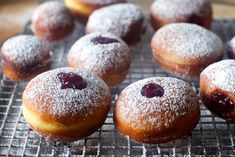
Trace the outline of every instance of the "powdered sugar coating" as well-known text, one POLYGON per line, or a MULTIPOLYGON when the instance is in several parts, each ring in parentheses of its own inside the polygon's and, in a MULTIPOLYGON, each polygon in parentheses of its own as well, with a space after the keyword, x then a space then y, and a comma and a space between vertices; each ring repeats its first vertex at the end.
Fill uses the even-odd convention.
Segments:
POLYGON ((85 36, 81 38, 74 44, 70 50, 68 55, 68 59, 69 63, 79 63, 80 66, 84 69, 92 71, 96 71, 98 75, 102 75, 110 71, 116 72, 120 71, 120 68, 129 64, 130 66, 130 51, 128 46, 119 38, 113 35, 105 33, 93 33, 85 36), (115 42, 107 44, 94 44, 91 40, 99 36, 118 40, 118 42, 115 42))
POLYGON ((117 36, 122 38, 129 32, 131 28, 130 29, 131 24, 138 22, 144 19, 144 16, 142 11, 140 7, 136 5, 132 4, 126 4, 117 4, 105 7, 98 9, 91 14, 88 21, 86 29, 88 33, 90 31, 106 32, 111 33, 117 36))
POLYGON ((109 89, 107 85, 98 77, 94 74, 84 71, 78 69, 68 68, 61 68, 53 70, 41 74, 36 77, 29 82, 23 94, 23 100, 33 102, 31 108, 33 108, 36 112, 41 113, 47 112, 52 118, 64 118, 62 117, 71 118, 80 114, 84 114, 85 117, 94 114, 97 107, 100 107, 100 105, 108 105, 104 107, 106 107, 111 104, 104 104, 103 102, 107 101, 107 97, 111 97, 109 89), (68 73, 72 72, 79 75, 87 82, 87 86, 85 89, 81 90, 72 89, 72 88, 61 89, 61 83, 57 74, 61 72, 68 73))
POLYGON ((180 23, 176 23, 174 24, 170 24, 163 27, 156 32, 152 40, 152 43, 156 43, 162 50, 173 53, 179 56, 184 57, 198 58, 201 57, 201 58, 206 57, 213 55, 217 55, 222 56, 223 52, 222 53, 223 45, 223 44, 221 40, 217 35, 210 31, 200 26, 194 24, 180 23))
POLYGON ((73 17, 69 11, 64 5, 63 3, 56 1, 50 1, 42 4, 34 11, 32 18, 32 31, 35 32, 36 32, 36 25, 39 25, 41 29, 42 28, 46 29, 48 33, 46 36, 51 36, 52 33, 55 33, 51 30, 56 30, 70 27, 74 25, 74 21, 73 17))
POLYGON ((219 88, 225 91, 230 92, 235 92, 235 60, 222 60, 224 61, 217 62, 208 66, 208 67, 200 74, 205 76, 212 81, 210 82, 219 88))
POLYGON ((166 19, 168 20, 177 22, 180 18, 182 20, 185 18, 189 17, 189 16, 194 14, 199 16, 208 15, 211 13, 211 4, 210 0, 156 0, 151 7, 151 13, 154 15, 159 17, 160 18, 166 19))
POLYGON ((49 54, 49 50, 48 47, 43 41, 36 37, 31 35, 17 35, 19 36, 12 37, 3 43, 2 50, 2 55, 4 59, 9 60, 17 67, 19 68, 24 67, 30 64, 34 63, 38 63, 38 61, 43 61, 44 57, 45 56, 49 54))
POLYGON ((166 128, 172 125, 176 118, 185 115, 187 115, 198 110, 199 104, 197 96, 190 85, 183 81, 175 78, 161 77, 154 77, 138 81, 130 85, 123 90, 117 100, 116 104, 119 109, 119 116, 123 117, 127 123, 132 125, 141 127, 143 130, 147 126, 151 126, 155 128, 159 129, 158 126, 165 125, 166 128), (141 95, 141 90, 145 85, 151 83, 155 83, 161 86, 164 90, 164 94, 162 97, 158 97, 148 98, 141 95), (164 122, 162 122, 161 119, 167 120, 164 122))
POLYGON ((127 1, 125 0, 81 0, 85 2, 84 3, 95 5, 98 5, 102 6, 118 3, 122 3, 127 1))

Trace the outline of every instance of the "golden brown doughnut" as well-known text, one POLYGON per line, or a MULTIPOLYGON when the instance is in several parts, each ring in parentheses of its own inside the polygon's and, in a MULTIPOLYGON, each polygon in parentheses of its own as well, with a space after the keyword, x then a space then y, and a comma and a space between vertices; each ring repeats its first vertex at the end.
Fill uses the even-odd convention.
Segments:
POLYGON ((204 103, 204 104, 209 110, 217 115, 222 118, 229 120, 235 120, 235 60, 224 60, 210 65, 201 73, 200 80, 200 92, 201 98, 204 103))
POLYGON ((111 95, 108 86, 97 76, 91 73, 72 68, 60 68, 43 73, 37 76, 28 83, 23 93, 22 106, 23 104, 23 115, 30 127, 47 138, 56 141, 75 141, 87 136, 88 136, 94 132, 104 123, 111 105, 111 95))
POLYGON ((175 24, 170 24, 163 27, 156 32, 152 39, 151 46, 153 55, 156 60, 161 67, 170 72, 180 77, 183 77, 189 79, 199 79, 200 74, 202 70, 210 64, 220 60, 223 58, 223 44, 221 40, 217 35, 210 31, 200 26, 194 24, 180 23, 175 24))
POLYGON ((46 41, 51 42, 55 42, 63 39, 72 33, 75 24, 74 23, 74 19, 72 15, 69 10, 65 7, 63 3, 56 1, 50 1, 42 4, 37 8, 33 14, 32 19, 32 23, 31 27, 34 34, 40 38, 46 41))
POLYGON ((175 78, 163 77, 155 77, 153 78, 149 78, 135 82, 124 89, 120 94, 116 101, 114 112, 114 120, 116 127, 123 135, 127 136, 131 139, 138 142, 150 144, 154 144, 166 142, 176 139, 188 134, 197 124, 199 120, 200 116, 199 100, 196 94, 190 85, 183 81, 175 78))
POLYGON ((80 22, 85 23, 87 22, 88 18, 93 11, 95 10, 103 7, 106 6, 119 3, 125 3, 128 1, 124 0, 64 0, 65 4, 74 14, 80 22))
POLYGON ((105 33, 91 33, 79 39, 71 48, 68 54, 68 65, 71 67, 77 68, 90 71, 96 73, 100 77, 106 82, 108 86, 114 86, 119 84, 125 79, 131 64, 131 56, 129 48, 121 39, 113 35, 105 33))
POLYGON ((47 46, 43 41, 36 37, 31 35, 17 35, 19 36, 12 37, 4 42, 2 46, 1 57, 2 55, 2 63, 1 61, 3 72, 4 74, 11 79, 17 81, 30 79, 38 74, 43 72, 49 70, 51 63, 51 53, 47 46))
POLYGON ((151 18, 151 22, 154 29, 156 30, 165 25, 172 23, 177 23, 181 22, 198 24, 199 25, 209 29, 211 28, 212 18, 212 8, 211 1, 209 0, 155 0, 155 1, 152 5, 150 10, 151 18))

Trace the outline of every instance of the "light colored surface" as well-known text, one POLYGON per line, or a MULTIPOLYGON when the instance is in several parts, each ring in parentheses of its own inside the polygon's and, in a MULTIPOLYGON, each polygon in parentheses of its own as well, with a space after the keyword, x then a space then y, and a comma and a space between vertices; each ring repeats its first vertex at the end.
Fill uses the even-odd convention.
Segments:
MULTIPOLYGON (((38 4, 39 3, 35 0, 0 0, 0 42, 4 40, 8 37, 12 35, 16 34, 21 31, 24 25, 30 18, 34 9, 35 9, 38 4)), ((214 14, 214 18, 231 18, 235 19, 235 5, 234 0, 214 0, 213 6, 214 14), (219 3, 222 2, 224 3, 219 3)), ((132 0, 133 2, 138 4, 142 6, 144 10, 147 15, 149 14, 149 8, 153 0, 132 0)))

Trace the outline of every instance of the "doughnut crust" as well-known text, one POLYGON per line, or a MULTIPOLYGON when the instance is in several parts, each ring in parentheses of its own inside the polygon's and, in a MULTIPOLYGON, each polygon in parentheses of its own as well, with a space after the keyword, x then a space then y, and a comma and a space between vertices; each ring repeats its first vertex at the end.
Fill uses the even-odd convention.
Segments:
POLYGON ((31 28, 34 34, 40 38, 48 42, 55 42, 63 39, 69 35, 71 34, 74 29, 74 25, 75 25, 73 16, 72 15, 69 10, 65 7, 63 3, 55 1, 50 1, 42 4, 34 11, 32 18, 32 23, 31 28))
POLYGON ((130 67, 131 63, 131 54, 128 46, 119 38, 113 35, 105 33, 91 33, 81 38, 73 45, 68 54, 68 64, 70 67, 84 69, 95 73, 105 81, 107 85, 111 87, 119 84, 125 79, 130 67))
POLYGON ((210 64, 220 60, 223 58, 223 44, 220 38, 215 34, 197 25, 193 24, 181 23, 175 24, 170 24, 159 29, 154 35, 151 42, 152 52, 154 57, 158 64, 167 71, 181 77, 189 79, 195 79, 195 80, 199 79, 200 74, 202 70, 210 64))
POLYGON ((87 23, 86 29, 86 33, 98 32, 107 33, 111 33, 115 35, 125 41, 128 45, 132 45, 137 43, 141 40, 141 36, 143 32, 144 26, 144 15, 140 7, 136 5, 127 3, 128 4, 117 4, 109 6, 99 9, 95 11, 91 14, 87 23))
POLYGON ((124 0, 64 0, 65 5, 69 8, 80 22, 85 23, 86 23, 90 14, 95 10, 106 6, 115 4, 120 3, 125 3, 128 1, 124 0))
POLYGON ((56 141, 75 141, 87 136, 88 136, 98 129, 104 122, 106 118, 111 105, 111 95, 108 87, 100 78, 93 74, 88 72, 76 69, 70 68, 60 68, 43 73, 39 75, 30 81, 26 87, 23 93, 23 114, 27 122, 31 128, 47 138, 56 141), (66 88, 62 88, 62 83, 58 75, 62 73, 68 74, 79 75, 85 81, 87 86, 83 89, 66 88))
POLYGON ((212 19, 212 8, 211 1, 209 0, 179 0, 181 1, 175 0, 155 0, 151 7, 150 12, 151 21, 152 25, 155 30, 159 29, 161 27, 171 23, 177 23, 181 22, 197 24, 208 29, 212 28, 211 27, 212 19))
POLYGON ((31 78, 49 69, 51 64, 51 53, 47 46, 43 41, 36 37, 31 35, 18 35, 7 40, 3 43, 2 48, 1 54, 2 56, 2 61, 1 63, 4 74, 9 78, 16 81, 32 79, 31 78))
POLYGON ((183 81, 178 79, 173 78, 161 77, 156 77, 154 78, 149 78, 135 82, 127 87, 122 91, 117 99, 114 111, 114 120, 116 127, 124 136, 129 136, 133 141, 149 144, 155 144, 167 142, 181 137, 189 133, 197 124, 199 120, 200 116, 199 100, 197 96, 190 85, 183 81), (160 97, 155 97, 149 98, 142 95, 142 88, 149 83, 155 83, 161 86, 164 90, 164 94, 160 97))
POLYGON ((235 66, 235 61, 233 60, 224 60, 210 65, 201 73, 200 78, 200 94, 201 98, 204 103, 205 106, 213 113, 214 113, 220 117, 227 120, 235 120, 235 66))

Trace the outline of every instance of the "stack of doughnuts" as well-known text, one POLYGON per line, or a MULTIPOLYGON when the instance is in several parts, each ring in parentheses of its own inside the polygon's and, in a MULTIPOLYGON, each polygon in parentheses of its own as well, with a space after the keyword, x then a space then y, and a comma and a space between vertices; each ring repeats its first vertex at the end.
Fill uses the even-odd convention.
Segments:
MULTIPOLYGON (((139 6, 128 3, 124 0, 65 0, 65 4, 56 1, 44 3, 35 10, 32 19, 32 30, 35 36, 31 35, 22 35, 10 38, 2 45, 2 66, 4 74, 11 79, 18 81, 31 79, 24 90, 22 99, 23 113, 25 119, 31 128, 45 137, 55 141, 75 141, 90 135, 103 125, 111 106, 112 98, 109 88, 120 84, 126 77, 131 66, 131 55, 129 46, 140 42, 144 28, 144 14, 139 6), (85 28, 86 35, 75 42, 68 52, 68 67, 50 70, 51 58, 51 53, 45 42, 55 42, 64 39, 73 32, 75 23, 73 15, 71 11, 83 22, 89 19, 85 28)), ((151 45, 153 57, 162 68, 176 76, 188 79, 200 79, 200 96, 207 108, 218 116, 227 120, 235 120, 235 60, 227 60, 219 62, 223 57, 223 44, 220 38, 214 33, 206 29, 211 27, 212 13, 210 0, 156 0, 151 7, 151 20, 154 30, 158 29, 152 38, 151 45)), ((191 86, 182 80, 171 77, 153 77, 137 81, 124 88, 116 99, 113 116, 114 124, 122 134, 137 142, 149 144, 156 144, 171 141, 188 134, 197 124, 200 118, 199 98, 191 86)), ((235 58, 235 38, 229 44, 229 58, 235 58)))

